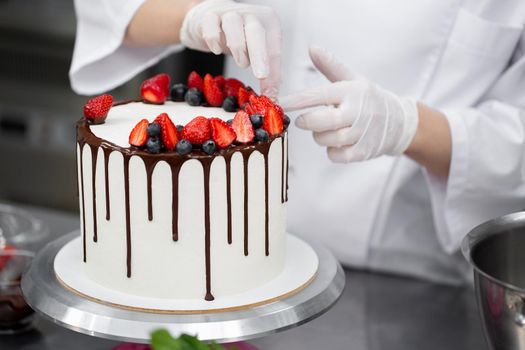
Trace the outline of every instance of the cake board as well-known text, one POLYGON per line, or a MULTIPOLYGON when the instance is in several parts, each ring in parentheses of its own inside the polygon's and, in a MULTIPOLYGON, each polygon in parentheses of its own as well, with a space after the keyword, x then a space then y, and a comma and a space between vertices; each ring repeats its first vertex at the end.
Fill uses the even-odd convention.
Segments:
POLYGON ((259 337, 288 329, 304 323, 320 315, 329 309, 339 298, 344 288, 345 280, 344 272, 338 262, 328 250, 318 245, 309 244, 318 258, 317 271, 310 280, 292 293, 288 293, 259 304, 255 303, 237 307, 203 310, 196 312, 164 312, 155 308, 148 310, 137 309, 95 300, 66 285, 58 278, 54 268, 55 258, 61 250, 79 236, 79 232, 75 231, 50 243, 38 254, 22 280, 22 289, 28 303, 36 311, 55 322, 65 327, 79 332, 104 338, 141 343, 148 343, 150 331, 163 327, 175 335, 182 333, 198 335, 201 340, 208 341, 229 342, 259 337))

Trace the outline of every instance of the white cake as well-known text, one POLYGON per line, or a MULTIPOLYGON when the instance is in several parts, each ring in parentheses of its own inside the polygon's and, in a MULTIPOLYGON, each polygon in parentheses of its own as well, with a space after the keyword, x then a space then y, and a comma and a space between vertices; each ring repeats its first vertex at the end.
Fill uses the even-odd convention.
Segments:
POLYGON ((128 142, 129 132, 142 117, 152 120, 161 113, 166 112, 175 124, 185 124, 198 115, 229 120, 235 115, 220 108, 190 106, 184 102, 166 102, 163 106, 129 101, 112 107, 104 124, 90 126, 84 118, 77 123, 77 151, 79 194, 81 213, 81 232, 84 244, 83 259, 87 276, 102 286, 127 293, 156 298, 201 299, 211 300, 256 288, 276 277, 283 270, 286 220, 287 156, 286 131, 266 142, 232 146, 213 155, 196 152, 183 156, 173 153, 152 154, 131 148, 128 142))

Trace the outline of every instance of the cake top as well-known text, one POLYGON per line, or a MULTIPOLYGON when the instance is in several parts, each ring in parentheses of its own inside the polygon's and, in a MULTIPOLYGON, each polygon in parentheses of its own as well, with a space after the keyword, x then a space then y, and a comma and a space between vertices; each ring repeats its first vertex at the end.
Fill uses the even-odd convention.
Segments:
POLYGON ((84 107, 84 123, 88 124, 93 135, 119 147, 141 150, 150 153, 175 153, 184 155, 194 152, 212 155, 222 150, 237 146, 269 142, 283 133, 289 124, 289 119, 278 105, 264 95, 257 95, 252 89, 236 79, 206 74, 204 79, 194 71, 189 75, 186 83, 177 83, 170 87, 170 77, 166 74, 160 74, 143 81, 140 92, 142 99, 126 102, 114 103, 111 95, 105 94, 89 100, 84 107))

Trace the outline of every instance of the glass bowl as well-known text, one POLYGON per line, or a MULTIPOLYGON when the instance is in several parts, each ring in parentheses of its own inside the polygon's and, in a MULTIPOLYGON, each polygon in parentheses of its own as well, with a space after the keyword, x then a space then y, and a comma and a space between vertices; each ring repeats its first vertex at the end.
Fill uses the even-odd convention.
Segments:
POLYGON ((10 205, 0 204, 0 250, 12 245, 18 249, 28 250, 34 252, 38 250, 49 235, 49 229, 43 222, 25 211, 10 205))

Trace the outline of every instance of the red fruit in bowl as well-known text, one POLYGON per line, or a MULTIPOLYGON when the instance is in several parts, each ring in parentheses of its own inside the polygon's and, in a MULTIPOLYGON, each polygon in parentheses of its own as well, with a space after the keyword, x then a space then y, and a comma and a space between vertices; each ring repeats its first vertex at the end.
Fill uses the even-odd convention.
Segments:
POLYGON ((211 118, 210 121, 212 136, 213 140, 219 148, 225 148, 232 144, 236 138, 236 134, 234 130, 226 122, 221 119, 217 118, 211 118))
POLYGON ((204 88, 203 81, 202 77, 195 71, 193 71, 189 74, 187 83, 188 89, 195 88, 196 88, 201 91, 203 91, 204 88))
POLYGON ((84 116, 90 123, 95 124, 102 124, 105 120, 109 111, 112 106, 113 102, 113 98, 110 94, 105 94, 93 98, 87 101, 83 108, 84 116))
POLYGON ((275 107, 272 107, 265 112, 262 128, 267 131, 270 136, 274 136, 282 133, 283 129, 283 117, 275 107))
POLYGON ((0 270, 1 270, 5 267, 7 263, 12 257, 12 255, 8 252, 15 250, 15 247, 11 245, 7 244, 1 250, 0 248, 0 252, 2 252, 2 255, 0 255, 0 270))
POLYGON ((166 100, 169 94, 170 86, 170 78, 168 74, 163 73, 155 76, 144 81, 141 86, 141 95, 145 102, 156 104, 163 104, 166 100))
POLYGON ((185 126, 183 128, 181 135, 182 139, 186 139, 193 144, 201 144, 210 139, 211 135, 211 128, 209 120, 205 117, 201 116, 197 116, 185 126))
POLYGON ((233 96, 238 99, 239 90, 241 87, 244 88, 244 84, 240 81, 236 79, 232 78, 230 78, 225 81, 223 90, 226 97, 227 96, 233 96))
POLYGON ((175 149, 176 145, 180 139, 178 131, 175 125, 166 113, 162 113, 153 121, 159 124, 161 128, 161 132, 160 134, 162 143, 167 151, 171 151, 175 149))
POLYGON ((149 124, 148 120, 146 119, 142 119, 142 120, 138 122, 134 128, 132 130, 129 136, 129 143, 134 146, 139 147, 143 147, 146 143, 148 139, 147 128, 149 124))
POLYGON ((254 133, 254 129, 249 116, 247 112, 243 110, 239 110, 236 114, 232 122, 232 127, 236 134, 236 140, 241 143, 248 143, 253 141, 255 135, 254 133))
POLYGON ((206 74, 204 78, 204 89, 203 93, 209 105, 215 107, 220 107, 224 100, 224 94, 215 80, 210 74, 206 74))

